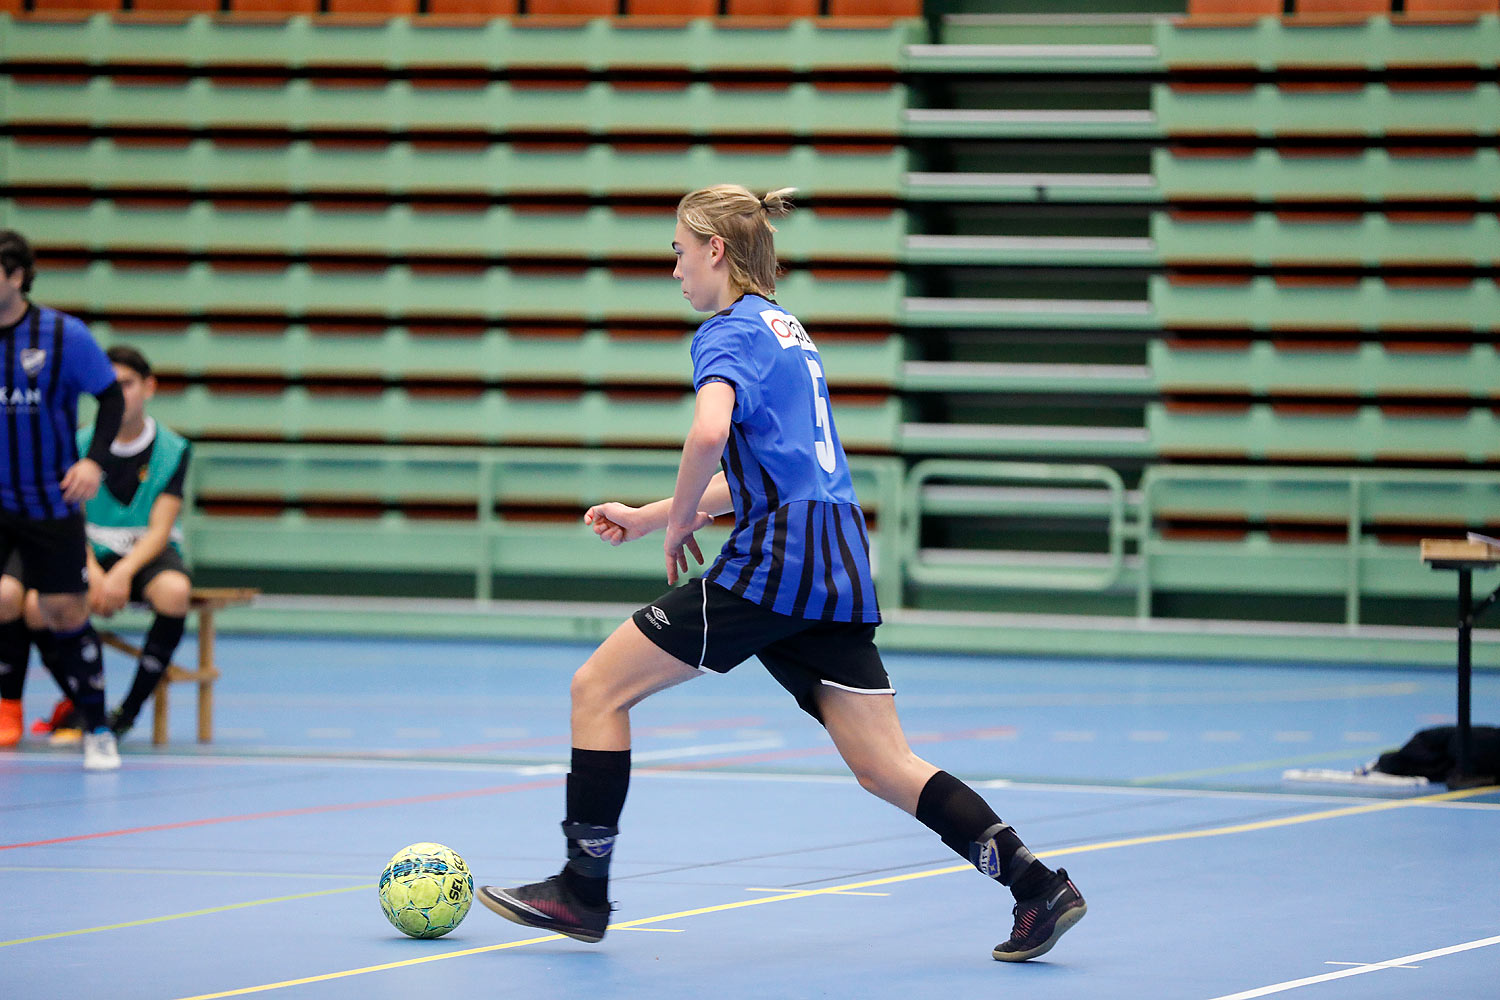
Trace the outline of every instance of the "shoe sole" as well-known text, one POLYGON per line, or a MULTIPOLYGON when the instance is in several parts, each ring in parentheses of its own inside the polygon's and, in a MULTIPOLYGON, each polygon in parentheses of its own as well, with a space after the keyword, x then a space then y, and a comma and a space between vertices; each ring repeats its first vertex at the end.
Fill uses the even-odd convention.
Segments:
POLYGON ((1084 903, 1060 915, 1049 938, 1041 944, 1031 950, 1012 952, 1001 952, 998 946, 991 954, 996 961, 1010 962, 1023 962, 1042 955, 1051 950, 1061 936, 1081 919, 1087 913, 1087 904, 1084 903))
POLYGON ((558 927, 535 923, 522 914, 507 907, 502 901, 493 899, 486 893, 480 892, 475 895, 486 908, 512 922, 525 926, 549 931, 587 943, 597 943, 603 939, 604 933, 582 932, 572 932, 558 927))

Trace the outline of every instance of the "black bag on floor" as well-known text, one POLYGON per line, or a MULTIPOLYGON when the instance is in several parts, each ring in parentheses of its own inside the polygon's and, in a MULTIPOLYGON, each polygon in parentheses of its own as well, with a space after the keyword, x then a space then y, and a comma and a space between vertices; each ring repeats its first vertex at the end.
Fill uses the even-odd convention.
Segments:
MULTIPOLYGON (((1433 782, 1447 782, 1457 767, 1457 727, 1443 726, 1418 731, 1401 749, 1381 754, 1374 769, 1387 774, 1424 777, 1433 782)), ((1471 725, 1470 763, 1471 777, 1487 777, 1500 779, 1500 727, 1471 725)))

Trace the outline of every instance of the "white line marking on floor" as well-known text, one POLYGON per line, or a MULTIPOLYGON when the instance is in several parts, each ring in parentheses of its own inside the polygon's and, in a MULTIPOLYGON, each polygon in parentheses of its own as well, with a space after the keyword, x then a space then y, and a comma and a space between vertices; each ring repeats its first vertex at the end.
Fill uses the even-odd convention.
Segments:
POLYGON ((1243 737, 1243 733, 1238 731, 1219 731, 1206 731, 1200 734, 1201 740, 1205 742, 1222 743, 1235 742, 1240 741, 1243 737))
POLYGON ((1350 977, 1389 968, 1500 944, 1500 936, 1494 936, 1447 947, 1400 957, 1385 962, 1361 966, 1266 986, 1238 993, 1217 997, 1212 1000, 1249 1000, 1306 986, 1350 977))
POLYGON ((715 744, 700 745, 672 748, 638 753, 632 752, 632 763, 714 755, 735 752, 781 748, 785 746, 784 740, 778 738, 715 744))
POLYGON ((1423 967, 1412 965, 1394 965, 1387 963, 1370 963, 1335 961, 1325 961, 1325 965, 1357 967, 1376 967, 1410 969, 1419 969, 1423 967))

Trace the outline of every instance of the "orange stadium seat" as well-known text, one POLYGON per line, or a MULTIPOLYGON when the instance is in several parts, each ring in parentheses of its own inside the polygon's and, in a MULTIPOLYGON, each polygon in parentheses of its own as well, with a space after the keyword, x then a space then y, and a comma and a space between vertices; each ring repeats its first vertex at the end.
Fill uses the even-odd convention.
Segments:
POLYGON ((922 13, 922 0, 830 0, 829 11, 831 16, 882 17, 917 17, 922 13))
POLYGON ((264 14, 317 14, 320 9, 320 0, 231 0, 231 13, 264 14))
POLYGON ((1406 16, 1424 19, 1440 18, 1455 15, 1466 16, 1489 14, 1500 14, 1500 0, 1406 0, 1405 9, 1406 16))
POLYGON ((718 0, 627 0, 627 10, 630 15, 681 17, 715 17, 719 11, 718 0))
POLYGON ((217 13, 220 9, 219 0, 134 0, 131 6, 131 11, 141 13, 165 13, 172 14, 203 13, 217 13))
POLYGON ((820 12, 820 0, 729 0, 727 12, 731 16, 759 16, 798 17, 817 16, 820 12))
POLYGON ((329 0, 328 13, 336 15, 366 15, 407 16, 416 15, 418 8, 418 0, 329 0))
POLYGON ((1392 5, 1391 0, 1295 0, 1295 14, 1300 17, 1306 16, 1322 20, 1329 19, 1338 19, 1363 20, 1369 17, 1386 15, 1390 13, 1392 5))
POLYGON ((618 13, 618 0, 531 0, 527 5, 527 13, 534 15, 553 16, 612 16, 618 13))
POLYGON ((1280 16, 1284 8, 1283 0, 1188 0, 1187 11, 1188 18, 1222 19, 1229 18, 1246 20, 1264 16, 1280 16))
POLYGON ((122 8, 121 0, 35 0, 33 11, 38 14, 83 12, 116 11, 122 8))
POLYGON ((515 15, 518 10, 518 0, 428 0, 427 13, 433 15, 454 15, 494 17, 515 15))

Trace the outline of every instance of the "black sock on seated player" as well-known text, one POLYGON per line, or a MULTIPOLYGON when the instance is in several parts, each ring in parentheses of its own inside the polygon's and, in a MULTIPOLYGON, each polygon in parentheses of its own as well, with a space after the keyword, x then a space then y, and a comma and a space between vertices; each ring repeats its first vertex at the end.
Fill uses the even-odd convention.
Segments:
POLYGON ((568 840, 567 849, 568 861, 561 875, 568 887, 587 906, 607 905, 608 874, 619 818, 627 795, 630 772, 630 751, 601 751, 573 748, 566 792, 566 817, 562 828, 568 840))
POLYGON ((1002 822, 982 797, 966 784, 945 771, 938 771, 921 790, 915 817, 935 832, 949 848, 972 864, 983 874, 1009 887, 1018 901, 1035 896, 1047 887, 1055 874, 1031 853, 1009 825, 1002 822))
POLYGON ((185 630, 185 618, 157 614, 144 640, 131 689, 120 705, 112 723, 118 735, 132 726, 145 702, 160 683, 185 630))

